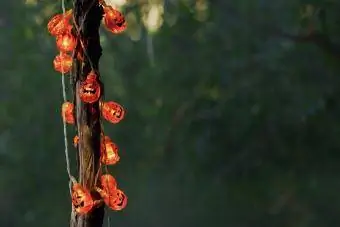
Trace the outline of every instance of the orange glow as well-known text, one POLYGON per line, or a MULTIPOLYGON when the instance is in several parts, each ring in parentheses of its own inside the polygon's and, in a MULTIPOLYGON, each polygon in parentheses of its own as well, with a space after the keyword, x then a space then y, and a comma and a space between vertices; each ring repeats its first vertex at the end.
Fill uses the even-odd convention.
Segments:
POLYGON ((59 53, 61 54, 57 55, 53 61, 54 69, 58 72, 63 73, 67 73, 71 70, 73 62, 73 60, 71 56, 65 53, 59 53))
POLYGON ((74 184, 72 188, 72 203, 77 213, 81 214, 85 214, 89 212, 93 207, 94 206, 94 202, 89 191, 84 188, 79 184, 74 184))
POLYGON ((52 17, 49 21, 47 25, 48 32, 52 35, 55 36, 59 35, 71 30, 72 29, 72 25, 69 24, 69 20, 71 19, 72 15, 72 10, 68 10, 65 14, 66 15, 60 14, 58 14, 52 17))
POLYGON ((127 205, 128 198, 125 194, 124 192, 119 189, 117 189, 111 192, 109 197, 110 199, 108 204, 107 205, 113 210, 118 211, 124 209, 127 205))
POLYGON ((76 135, 73 140, 73 143, 74 147, 77 147, 79 142, 79 137, 76 135))
POLYGON ((112 175, 108 174, 105 174, 101 176, 101 185, 104 191, 107 192, 114 190, 118 189, 117 188, 117 184, 116 180, 112 175))
POLYGON ((74 117, 73 113, 74 107, 73 103, 67 102, 66 102, 62 104, 62 115, 63 121, 69 124, 74 124, 74 117))
MULTIPOLYGON (((108 136, 105 136, 104 139, 101 144, 101 155, 100 159, 102 164, 107 165, 113 165, 117 163, 120 159, 119 155, 118 154, 118 149, 117 145, 112 142, 108 136)), ((76 135, 73 140, 73 143, 74 147, 77 147, 79 142, 79 137, 76 135)))
POLYGON ((104 102, 101 109, 102 115, 106 120, 114 124, 118 123, 124 118, 125 114, 125 112, 122 106, 119 104, 115 102, 111 101, 107 102, 104 102))
POLYGON ((69 52, 74 50, 76 45, 76 38, 70 33, 72 32, 68 32, 57 36, 56 43, 57 46, 60 51, 65 52, 69 52))
POLYGON ((124 192, 119 189, 118 189, 107 191, 97 188, 98 193, 100 194, 103 199, 104 203, 113 210, 118 211, 123 209, 127 206, 128 198, 125 194, 124 192))
POLYGON ((92 70, 87 76, 86 80, 81 83, 80 92, 79 90, 80 99, 85 103, 93 103, 99 100, 101 94, 101 90, 100 85, 97 80, 97 76, 92 70))
POLYGON ((107 29, 113 33, 115 34, 119 34, 126 30, 126 26, 127 28, 127 23, 125 19, 123 14, 117 10, 112 8, 111 6, 104 6, 104 23, 107 29))
POLYGON ((116 144, 114 144, 108 136, 105 136, 102 144, 101 151, 101 162, 105 165, 113 165, 117 163, 120 159, 119 155, 118 154, 118 148, 116 144), (106 147, 103 147, 104 146, 106 147))

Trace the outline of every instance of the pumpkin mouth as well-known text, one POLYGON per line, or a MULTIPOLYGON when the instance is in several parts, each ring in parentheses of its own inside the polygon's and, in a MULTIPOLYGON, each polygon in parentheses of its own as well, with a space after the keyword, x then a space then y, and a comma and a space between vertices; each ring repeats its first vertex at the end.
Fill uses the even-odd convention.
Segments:
POLYGON ((120 199, 117 205, 119 206, 122 206, 124 202, 124 198, 121 198, 121 201, 120 199))
POLYGON ((95 94, 96 93, 96 89, 89 87, 85 87, 84 89, 83 87, 83 92, 86 94, 95 94))

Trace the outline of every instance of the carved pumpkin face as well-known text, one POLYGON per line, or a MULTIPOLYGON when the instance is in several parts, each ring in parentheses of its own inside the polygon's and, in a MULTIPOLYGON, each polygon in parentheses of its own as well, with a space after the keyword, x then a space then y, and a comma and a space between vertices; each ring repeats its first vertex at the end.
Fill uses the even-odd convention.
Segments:
POLYGON ((107 205, 113 210, 118 211, 123 209, 126 207, 128 198, 127 197, 124 192, 119 189, 117 189, 113 191, 112 190, 109 196, 109 202, 107 205))
POLYGON ((74 184, 72 190, 72 203, 77 213, 81 214, 85 214, 87 213, 93 208, 94 204, 93 200, 88 190, 84 189, 80 184, 74 184))
POLYGON ((101 109, 103 117, 108 121, 114 124, 118 123, 124 118, 125 114, 125 112, 122 106, 115 102, 112 101, 108 102, 104 102, 101 109))
POLYGON ((85 103, 93 103, 99 100, 101 93, 100 85, 97 80, 97 76, 94 72, 90 72, 87 77, 85 81, 81 83, 80 92, 79 90, 80 99, 85 103))
POLYGON ((112 190, 108 191, 105 191, 99 188, 97 188, 98 193, 100 194, 105 204, 113 210, 118 211, 123 209, 126 207, 128 199, 124 192, 119 189, 112 190))
POLYGON ((66 102, 62 104, 62 115, 63 121, 69 124, 74 124, 75 121, 73 113, 74 107, 73 103, 67 102, 66 102))
POLYGON ((104 23, 107 29, 113 33, 116 34, 122 33, 126 28, 127 27, 127 23, 122 13, 117 10, 116 10, 109 6, 105 7, 104 8, 104 23))
POLYGON ((118 148, 116 144, 114 144, 108 136, 105 136, 103 143, 102 141, 101 152, 101 160, 102 164, 107 165, 113 165, 117 163, 120 159, 119 155, 118 154, 118 148))

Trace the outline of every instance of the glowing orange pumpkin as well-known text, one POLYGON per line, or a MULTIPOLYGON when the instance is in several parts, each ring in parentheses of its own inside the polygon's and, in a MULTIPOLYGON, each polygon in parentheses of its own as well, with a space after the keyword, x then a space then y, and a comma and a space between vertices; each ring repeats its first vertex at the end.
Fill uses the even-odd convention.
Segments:
POLYGON ((76 45, 76 39, 72 34, 71 32, 68 32, 57 36, 56 43, 57 46, 60 51, 65 52, 69 52, 74 50, 76 45))
POLYGON ((119 189, 115 189, 110 195, 110 203, 107 205, 113 210, 118 211, 124 209, 127 205, 128 198, 125 194, 124 192, 119 189))
MULTIPOLYGON (((111 141, 109 137, 105 136, 105 137, 104 141, 102 138, 101 147, 101 154, 100 159, 102 164, 107 165, 112 165, 117 163, 120 159, 119 155, 118 154, 118 147, 111 141)), ((79 142, 79 137, 76 135, 73 140, 73 143, 74 147, 77 147, 79 142)))
POLYGON ((120 159, 119 155, 118 154, 118 148, 116 144, 114 144, 108 136, 105 136, 104 139, 103 143, 102 141, 101 154, 101 162, 105 165, 113 165, 117 163, 120 159))
POLYGON ((117 184, 116 180, 112 175, 108 174, 105 174, 101 176, 101 183, 102 189, 106 192, 113 191, 111 190, 116 190, 117 188, 117 184))
POLYGON ((81 83, 79 94, 81 100, 85 103, 93 103, 99 100, 101 94, 101 90, 100 85, 97 80, 97 76, 92 70, 87 76, 86 80, 81 83))
POLYGON ((67 102, 66 102, 62 104, 62 115, 63 121, 69 124, 74 124, 75 121, 73 111, 74 111, 74 107, 73 103, 67 102))
POLYGON ((104 9, 104 23, 107 29, 113 33, 116 34, 122 33, 126 28, 127 27, 127 23, 122 13, 117 10, 112 8, 111 6, 105 6, 104 9))
POLYGON ((124 192, 119 189, 118 189, 107 191, 97 188, 98 193, 100 194, 103 199, 104 203, 113 210, 118 211, 124 209, 127 205, 128 198, 125 194, 124 192))
POLYGON ((72 15, 72 10, 68 10, 65 14, 66 15, 60 14, 58 14, 52 17, 49 21, 47 25, 48 32, 52 35, 55 36, 62 34, 71 30, 72 29, 72 25, 69 24, 69 20, 71 19, 72 15))
POLYGON ((58 72, 63 73, 67 73, 71 70, 73 62, 73 60, 71 56, 65 53, 59 53, 61 54, 57 55, 53 61, 54 69, 58 72))
POLYGON ((101 109, 102 115, 106 120, 114 124, 118 123, 124 118, 125 114, 125 112, 122 106, 119 104, 115 102, 111 101, 107 102, 103 102, 101 109))
POLYGON ((84 188, 79 184, 77 183, 78 184, 74 184, 72 188, 72 203, 75 209, 78 214, 85 214, 89 212, 93 208, 94 204, 94 202, 89 191, 84 188))

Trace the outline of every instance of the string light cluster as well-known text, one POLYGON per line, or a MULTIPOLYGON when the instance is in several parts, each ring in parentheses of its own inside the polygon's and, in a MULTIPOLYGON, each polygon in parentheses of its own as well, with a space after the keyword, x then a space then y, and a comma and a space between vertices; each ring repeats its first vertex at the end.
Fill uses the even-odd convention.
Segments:
MULTIPOLYGON (((103 202, 110 208, 117 211, 125 208, 127 204, 127 197, 123 191, 119 189, 116 180, 112 175, 106 173, 100 176, 100 186, 93 189, 86 188, 79 183, 69 173, 72 184, 72 204, 75 211, 79 214, 87 214, 97 205, 103 202), (100 200, 94 199, 93 194, 95 190, 101 196, 100 200)), ((53 16, 50 20, 47 25, 48 32, 56 38, 56 46, 60 53, 54 58, 53 63, 54 69, 63 75, 71 72, 74 53, 78 42, 79 32, 71 23, 71 19, 73 15, 72 9, 53 16)), ((98 76, 93 69, 81 83, 78 92, 80 98, 83 103, 91 104, 99 102, 100 106, 101 115, 104 119, 113 124, 117 124, 124 118, 125 112, 124 108, 118 103, 111 101, 106 102, 101 100, 102 94, 101 88, 98 76)), ((107 30, 114 34, 119 34, 126 30, 127 24, 122 13, 107 4, 102 0, 98 0, 98 5, 104 9, 103 21, 107 30)), ((120 160, 118 150, 118 146, 107 136, 102 132, 101 138, 100 157, 101 166, 114 165, 120 160)), ((74 125, 75 123, 75 108, 73 103, 66 101, 62 104, 61 113, 64 123, 74 125)), ((79 138, 76 134, 73 140, 74 147, 78 148, 79 138)), ((83 56, 77 56, 77 60, 83 60, 83 56)))

